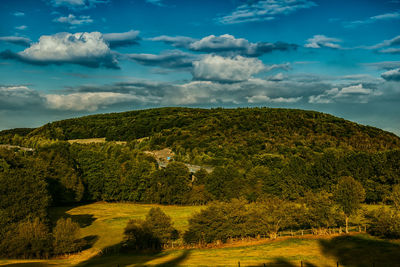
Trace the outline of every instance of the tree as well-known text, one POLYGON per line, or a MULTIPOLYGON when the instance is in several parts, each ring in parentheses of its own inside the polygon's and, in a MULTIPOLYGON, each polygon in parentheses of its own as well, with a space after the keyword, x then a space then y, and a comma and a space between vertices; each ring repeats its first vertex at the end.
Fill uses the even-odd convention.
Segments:
POLYGON ((316 193, 308 192, 305 195, 304 200, 306 211, 306 222, 307 226, 311 226, 313 228, 318 228, 318 231, 322 232, 327 228, 332 227, 335 223, 335 219, 337 216, 337 210, 333 208, 333 200, 331 199, 331 195, 324 191, 316 193))
POLYGON ((152 232, 154 236, 158 238, 162 244, 166 244, 171 240, 177 239, 179 235, 178 231, 172 226, 172 221, 171 217, 165 214, 159 207, 155 207, 150 209, 148 213, 144 222, 143 226, 148 229, 152 232))
POLYGON ((72 221, 70 217, 66 219, 62 218, 58 220, 56 225, 53 230, 53 243, 54 253, 57 254, 68 253, 75 252, 80 249, 80 245, 77 241, 79 237, 79 232, 80 228, 78 223, 72 221))
POLYGON ((393 186, 392 192, 389 198, 391 200, 393 208, 397 211, 400 212, 400 185, 398 184, 393 186))
POLYGON ((149 228, 145 226, 144 220, 139 220, 131 219, 128 223, 124 231, 124 237, 123 248, 130 250, 145 250, 149 249, 156 250, 160 250, 162 246, 160 239, 155 236, 149 228))
POLYGON ((363 202, 365 198, 365 191, 361 184, 352 177, 346 176, 340 179, 337 185, 334 195, 336 202, 345 215, 345 219, 346 233, 348 233, 348 222, 349 216, 355 214, 360 207, 361 202, 363 202))

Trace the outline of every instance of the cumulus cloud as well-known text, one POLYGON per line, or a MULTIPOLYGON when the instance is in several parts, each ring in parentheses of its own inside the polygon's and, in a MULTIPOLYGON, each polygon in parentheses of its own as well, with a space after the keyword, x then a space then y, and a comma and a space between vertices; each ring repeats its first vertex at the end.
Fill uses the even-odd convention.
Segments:
POLYGON ((353 28, 359 26, 374 23, 380 21, 387 21, 400 19, 400 12, 396 11, 398 12, 387 13, 369 17, 369 18, 362 20, 358 20, 349 22, 345 22, 344 26, 349 28, 353 28))
POLYGON ((251 58, 247 58, 242 56, 228 57, 223 57, 216 55, 206 55, 198 61, 193 62, 193 78, 200 80, 204 80, 226 82, 235 82, 248 80, 249 78, 265 69, 264 65, 259 59, 251 58))
POLYGON ((216 21, 222 24, 234 24, 250 22, 263 21, 274 20, 277 16, 284 15, 288 15, 297 11, 301 9, 307 9, 316 6, 315 2, 307 0, 258 0, 254 1, 248 1, 248 3, 241 5, 234 10, 231 14, 217 18, 216 21))
POLYGON ((247 40, 243 38, 235 38, 234 36, 227 34, 218 36, 212 35, 204 37, 200 40, 194 42, 189 45, 189 49, 194 51, 207 52, 228 52, 235 53, 248 56, 259 56, 266 53, 271 52, 275 50, 279 50, 283 51, 297 48, 297 45, 280 42, 274 43, 268 43, 264 42, 252 43, 247 40))
POLYGON ((96 5, 101 4, 109 3, 111 1, 109 0, 50 0, 50 4, 55 7, 66 7, 72 9, 87 9, 96 7, 96 5))
POLYGON ((233 36, 228 34, 224 34, 219 36, 210 35, 198 40, 188 37, 178 36, 180 37, 161 36, 149 39, 153 41, 161 41, 165 43, 170 44, 176 47, 182 47, 197 52, 216 53, 228 55, 233 55, 237 54, 245 56, 257 57, 259 56, 276 50, 281 51, 293 50, 297 48, 297 45, 283 42, 270 43, 266 42, 262 42, 252 43, 243 38, 236 38, 233 36))
POLYGON ((31 42, 31 40, 29 38, 17 36, 2 36, 4 37, 0 37, 0 41, 2 42, 6 42, 19 45, 25 46, 29 46, 31 42))
POLYGON ((46 35, 40 37, 39 42, 34 43, 23 51, 15 53, 8 50, 0 53, 0 58, 9 59, 14 59, 22 62, 39 65, 59 64, 66 64, 66 63, 83 65, 84 66, 96 68, 102 66, 108 68, 119 68, 116 58, 103 38, 101 33, 97 32, 88 33, 77 33, 73 34, 69 33, 60 33, 53 35, 46 36, 46 35))
POLYGON ((53 20, 56 22, 72 25, 70 26, 76 26, 80 25, 89 24, 93 23, 93 19, 90 18, 90 16, 84 16, 82 15, 78 17, 72 14, 67 15, 69 16, 62 16, 53 20))
POLYGON ((103 34, 103 39, 109 44, 110 48, 133 45, 137 45, 139 40, 140 40, 139 33, 141 32, 134 30, 129 30, 131 31, 120 33, 111 33, 103 34))
POLYGON ((338 102, 350 102, 363 103, 367 103, 370 97, 373 96, 381 95, 381 92, 367 88, 364 88, 363 84, 359 84, 357 85, 353 85, 345 87, 340 88, 334 88, 327 90, 323 93, 319 95, 313 95, 309 97, 309 103, 315 103, 324 104, 338 102))
POLYGON ((130 54, 126 55, 129 59, 133 60, 138 63, 147 66, 156 66, 164 68, 177 69, 188 69, 190 70, 192 66, 192 62, 194 61, 196 57, 194 55, 177 50, 171 50, 169 51, 165 51, 158 55, 154 54, 130 54))
POLYGON ((396 69, 390 70, 381 74, 381 77, 386 80, 389 81, 393 81, 400 82, 400 68, 398 68, 396 69))
POLYGON ((323 48, 323 47, 335 49, 340 49, 341 47, 338 43, 342 41, 340 39, 328 37, 324 35, 315 35, 311 38, 307 39, 307 43, 304 46, 304 47, 309 48, 323 48))

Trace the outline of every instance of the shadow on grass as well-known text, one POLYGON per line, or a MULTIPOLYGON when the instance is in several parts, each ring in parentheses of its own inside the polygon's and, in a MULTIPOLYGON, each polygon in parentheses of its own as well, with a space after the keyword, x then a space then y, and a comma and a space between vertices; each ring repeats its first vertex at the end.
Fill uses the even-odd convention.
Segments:
POLYGON ((301 266, 308 267, 316 267, 316 265, 303 261, 302 263, 301 261, 293 262, 289 261, 283 258, 276 258, 274 261, 266 263, 267 264, 252 265, 247 267, 250 267, 273 267, 297 267, 301 266))
POLYGON ((87 214, 71 215, 67 213, 70 210, 77 207, 82 206, 82 204, 75 204, 77 205, 53 207, 49 209, 49 214, 50 220, 54 226, 59 218, 71 218, 72 220, 73 221, 78 223, 81 228, 89 226, 97 219, 91 214, 87 214))
POLYGON ((15 267, 19 266, 34 267, 43 267, 54 266, 54 265, 38 262, 28 262, 26 263, 18 263, 2 265, 0 266, 15 267))
MULTIPOLYGON (((149 266, 148 262, 165 257, 168 255, 159 250, 153 251, 148 250, 140 251, 133 251, 129 252, 121 248, 121 244, 116 244, 118 245, 111 246, 104 249, 102 254, 89 259, 76 265, 77 267, 100 266, 116 266, 120 267, 135 264, 135 266, 149 266)), ((168 267, 179 266, 190 254, 190 250, 184 250, 181 254, 174 258, 164 262, 160 264, 152 264, 152 266, 163 266, 168 267)))
POLYGON ((99 236, 97 235, 90 235, 88 236, 87 236, 81 239, 83 244, 82 248, 80 249, 82 250, 86 250, 92 248, 94 244, 99 238, 99 236))
POLYGON ((333 238, 329 240, 320 240, 319 242, 323 255, 336 257, 340 264, 346 266, 374 266, 378 267, 383 266, 400 266, 400 244, 397 243, 379 239, 366 235, 349 236, 347 235, 333 238))

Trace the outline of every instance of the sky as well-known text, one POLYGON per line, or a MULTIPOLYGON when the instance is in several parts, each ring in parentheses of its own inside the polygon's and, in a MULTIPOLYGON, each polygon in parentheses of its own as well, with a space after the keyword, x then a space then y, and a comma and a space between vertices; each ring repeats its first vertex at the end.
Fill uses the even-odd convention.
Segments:
POLYGON ((275 107, 314 110, 332 114, 355 122, 380 128, 400 135, 400 0, 349 0, 343 1, 311 0, 114 0, 0 0, 0 130, 19 127, 37 127, 52 121, 92 114, 115 112, 157 107, 176 106, 209 108, 216 107, 275 107))

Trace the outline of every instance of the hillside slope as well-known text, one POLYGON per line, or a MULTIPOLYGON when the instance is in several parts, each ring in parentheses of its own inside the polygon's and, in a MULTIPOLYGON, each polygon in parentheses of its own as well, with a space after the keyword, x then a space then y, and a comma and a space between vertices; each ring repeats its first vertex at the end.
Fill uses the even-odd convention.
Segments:
POLYGON ((208 148, 226 145, 242 148, 251 154, 257 153, 262 149, 270 152, 274 152, 292 147, 306 146, 316 151, 329 147, 340 147, 360 151, 375 151, 400 148, 400 138, 393 134, 376 128, 358 124, 327 114, 311 111, 287 109, 259 108, 227 109, 160 108, 119 113, 95 115, 59 121, 47 124, 28 133, 28 137, 41 136, 46 138, 64 140, 84 138, 99 138, 104 137, 108 140, 118 140, 129 141, 144 137, 154 137, 154 142, 161 145, 174 147, 178 145, 187 148, 208 148))

